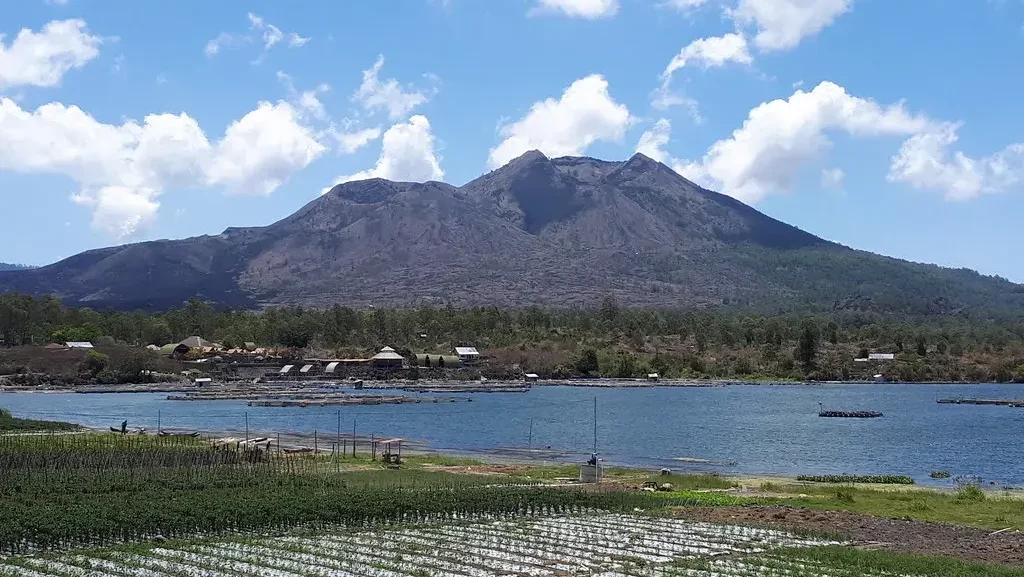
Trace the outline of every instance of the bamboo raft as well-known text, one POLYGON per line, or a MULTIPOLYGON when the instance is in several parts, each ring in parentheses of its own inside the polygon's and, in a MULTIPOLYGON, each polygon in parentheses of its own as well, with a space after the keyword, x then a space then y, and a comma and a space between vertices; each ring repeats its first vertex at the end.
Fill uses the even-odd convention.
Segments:
POLYGON ((818 415, 820 417, 837 418, 876 418, 881 417, 884 415, 880 412, 866 411, 855 411, 851 412, 841 411, 820 411, 818 415))
POLYGON ((942 399, 937 399, 937 403, 942 404, 959 404, 982 405, 999 406, 1020 407, 1024 407, 1024 399, 991 399, 969 398, 946 398, 942 399))
POLYGON ((423 398, 409 397, 395 397, 367 396, 365 397, 330 398, 293 399, 269 399, 248 401, 248 406, 259 407, 313 407, 336 406, 371 405, 417 403, 454 403, 463 399, 448 397, 423 398))

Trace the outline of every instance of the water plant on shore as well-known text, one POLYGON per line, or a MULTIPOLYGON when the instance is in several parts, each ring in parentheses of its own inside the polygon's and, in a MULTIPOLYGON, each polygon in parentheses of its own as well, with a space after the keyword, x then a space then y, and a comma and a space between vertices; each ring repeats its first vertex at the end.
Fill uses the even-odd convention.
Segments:
POLYGON ((890 475, 872 475, 866 476, 844 475, 802 475, 797 477, 797 481, 837 484, 851 484, 855 483, 870 484, 894 484, 907 485, 914 484, 914 480, 910 477, 906 476, 890 475))

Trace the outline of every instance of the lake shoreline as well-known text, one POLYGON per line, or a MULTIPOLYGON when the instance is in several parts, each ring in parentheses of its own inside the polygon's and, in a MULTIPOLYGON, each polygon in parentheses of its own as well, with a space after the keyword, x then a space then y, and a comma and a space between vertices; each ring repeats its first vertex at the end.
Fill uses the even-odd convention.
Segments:
POLYGON ((256 392, 287 386, 306 385, 313 389, 319 387, 335 387, 351 391, 406 390, 414 392, 418 389, 442 387, 448 392, 459 392, 459 388, 470 389, 474 392, 519 392, 505 389, 520 388, 572 387, 613 389, 745 387, 776 387, 844 385, 915 385, 930 386, 1013 385, 1017 383, 987 383, 972 381, 951 382, 947 381, 914 382, 830 381, 742 380, 666 379, 658 380, 601 378, 597 379, 570 379, 548 380, 530 383, 515 381, 461 381, 439 380, 399 381, 376 381, 365 383, 362 389, 357 389, 345 380, 310 380, 276 381, 271 383, 217 382, 201 385, 190 382, 174 382, 108 385, 89 385, 49 387, 0 385, 0 393, 71 393, 92 394, 115 393, 181 393, 219 388, 229 385, 242 388, 248 385, 256 392))

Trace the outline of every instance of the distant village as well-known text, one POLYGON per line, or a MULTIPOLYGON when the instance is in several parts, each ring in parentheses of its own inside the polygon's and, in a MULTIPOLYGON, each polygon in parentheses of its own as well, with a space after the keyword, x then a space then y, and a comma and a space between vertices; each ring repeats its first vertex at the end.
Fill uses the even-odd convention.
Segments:
MULTIPOLYGON (((260 347, 254 342, 245 342, 239 347, 230 348, 199 336, 191 336, 181 341, 160 346, 149 345, 145 348, 153 353, 175 360, 188 367, 181 374, 197 382, 244 380, 275 381, 296 381, 353 377, 374 379, 409 378, 416 379, 433 375, 445 379, 478 378, 487 375, 498 378, 537 381, 538 375, 525 374, 516 367, 510 368, 491 366, 474 346, 457 346, 449 353, 407 352, 406 357, 388 345, 371 356, 352 358, 334 358, 319 356, 305 356, 298 349, 260 347)), ((73 349, 93 349, 94 345, 88 342, 66 342, 62 348, 73 349)))

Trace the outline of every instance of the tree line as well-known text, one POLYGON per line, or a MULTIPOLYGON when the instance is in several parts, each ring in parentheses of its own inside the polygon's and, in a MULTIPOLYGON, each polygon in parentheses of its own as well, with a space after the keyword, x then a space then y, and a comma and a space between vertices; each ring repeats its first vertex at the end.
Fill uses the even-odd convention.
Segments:
POLYGON ((842 363, 872 352, 893 352, 915 361, 929 360, 931 366, 958 359, 981 359, 989 369, 1011 380, 1019 364, 1024 375, 1024 315, 1014 319, 982 320, 964 315, 913 316, 847 311, 830 314, 756 313, 735 308, 630 308, 609 297, 595 308, 566 308, 428 307, 360 310, 338 305, 323 309, 292 307, 261 310, 218 310, 197 299, 158 314, 65 307, 55 298, 8 293, 0 296, 0 338, 5 346, 108 339, 133 346, 162 345, 196 335, 232 348, 251 341, 261 346, 315 349, 338 354, 370 352, 387 344, 400 350, 449 353, 452 346, 467 345, 504 352, 504 358, 547 371, 561 370, 576 374, 638 373, 660 367, 668 374, 703 376, 754 375, 844 377, 842 363))

